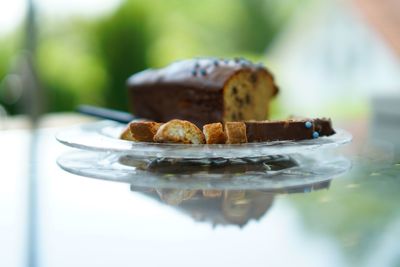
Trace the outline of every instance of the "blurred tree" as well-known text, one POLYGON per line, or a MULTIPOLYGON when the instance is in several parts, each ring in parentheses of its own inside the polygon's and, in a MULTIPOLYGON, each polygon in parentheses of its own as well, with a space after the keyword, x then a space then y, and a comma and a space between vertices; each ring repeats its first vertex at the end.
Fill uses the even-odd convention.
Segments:
MULTIPOLYGON (((196 56, 216 56, 221 57, 244 56, 254 60, 262 60, 264 52, 282 28, 287 20, 293 13, 300 0, 205 0, 201 1, 189 0, 125 0, 117 9, 102 17, 86 18, 69 16, 64 18, 46 16, 41 19, 37 57, 38 66, 48 105, 46 111, 57 111, 70 110, 82 103, 104 106, 123 110, 127 109, 126 81, 129 76, 150 66, 155 67, 163 66, 174 60, 196 56)), ((4 76, 14 52, 4 46, 4 40, 0 40, 0 76, 4 76)), ((17 38, 13 37, 7 42, 14 43, 17 38)))
POLYGON ((150 18, 152 27, 151 32, 157 32, 157 36, 151 44, 149 56, 151 64, 158 65, 164 65, 173 60, 201 55, 230 56, 245 56, 255 59, 260 58, 294 13, 298 5, 310 0, 301 1, 297 0, 221 0, 217 1, 207 0, 200 1, 190 0, 173 0, 167 1, 147 0, 153 2, 152 14, 150 18))
POLYGON ((9 74, 14 64, 14 57, 18 52, 21 46, 21 30, 17 29, 14 33, 3 36, 0 40, 0 105, 4 106, 9 113, 13 114, 17 112, 17 108, 16 103, 20 96, 22 88, 20 88, 19 83, 19 79, 17 76, 9 74))
POLYGON ((117 109, 127 110, 128 105, 127 101, 126 82, 127 78, 134 73, 142 70, 147 67, 146 54, 148 46, 148 39, 147 14, 149 9, 145 6, 143 1, 127 1, 122 5, 110 16, 101 20, 97 27, 96 33, 99 49, 99 55, 103 62, 108 76, 108 82, 104 93, 106 106, 117 109))
POLYGON ((77 104, 82 103, 97 105, 104 105, 101 89, 105 86, 107 78, 103 63, 101 59, 95 52, 94 48, 96 43, 93 39, 93 27, 91 23, 77 19, 72 21, 64 24, 59 22, 57 28, 51 27, 44 27, 41 31, 37 56, 40 76, 48 102, 47 107, 47 111, 61 111, 74 109, 77 104))
POLYGON ((249 51, 253 53, 263 53, 265 52, 282 29, 287 21, 293 13, 300 1, 286 0, 281 1, 263 0, 240 0, 240 4, 242 7, 243 19, 235 21, 238 34, 234 36, 237 50, 242 51, 249 51))

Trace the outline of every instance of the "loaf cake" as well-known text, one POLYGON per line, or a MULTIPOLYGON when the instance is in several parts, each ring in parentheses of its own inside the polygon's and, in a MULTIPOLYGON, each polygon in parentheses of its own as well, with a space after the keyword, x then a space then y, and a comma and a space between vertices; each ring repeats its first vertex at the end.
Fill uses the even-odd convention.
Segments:
POLYGON ((164 68, 158 69, 149 69, 131 76, 127 81, 130 103, 133 114, 139 117, 160 122, 164 122, 174 119, 181 119, 190 121, 201 127, 207 123, 250 120, 264 120, 268 118, 269 107, 271 99, 277 94, 278 90, 271 73, 264 66, 254 64, 244 59, 225 60, 210 58, 193 59, 178 61, 164 68))

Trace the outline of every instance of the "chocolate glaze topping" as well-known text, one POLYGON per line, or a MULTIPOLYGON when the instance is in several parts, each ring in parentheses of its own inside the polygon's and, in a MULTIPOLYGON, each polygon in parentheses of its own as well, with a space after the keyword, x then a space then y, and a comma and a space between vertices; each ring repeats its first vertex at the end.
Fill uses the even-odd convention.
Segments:
POLYGON ((265 142, 270 141, 293 140, 297 140, 312 139, 313 137, 314 127, 313 123, 310 128, 305 125, 308 120, 288 120, 286 121, 246 121, 246 132, 249 142, 265 142))
POLYGON ((336 133, 332 127, 332 123, 330 118, 316 118, 318 119, 314 119, 315 129, 319 134, 321 136, 328 136, 332 135, 336 133))
MULTIPOLYGON (((262 70, 268 73, 273 78, 272 74, 263 66, 259 64, 254 64, 248 60, 235 58, 234 60, 225 60, 213 58, 197 58, 180 61, 177 61, 164 68, 158 69, 149 69, 135 74, 128 79, 128 86, 130 87, 134 86, 149 87, 155 86, 161 84, 175 86, 197 87, 209 90, 221 90, 228 78, 240 70, 247 69, 254 71, 258 70, 262 70)), ((275 85, 276 90, 275 94, 279 91, 275 85)))
POLYGON ((318 118, 316 119, 301 119, 293 120, 293 119, 282 121, 245 121, 247 138, 249 142, 264 142, 269 141, 292 140, 302 140, 316 138, 315 136, 329 136, 336 133, 332 127, 331 120, 327 118, 318 118))

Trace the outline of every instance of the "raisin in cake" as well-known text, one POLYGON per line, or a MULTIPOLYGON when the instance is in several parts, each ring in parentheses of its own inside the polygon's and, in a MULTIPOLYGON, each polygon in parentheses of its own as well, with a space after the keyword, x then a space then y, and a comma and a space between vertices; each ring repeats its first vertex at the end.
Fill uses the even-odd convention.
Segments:
POLYGON ((205 58, 179 61, 160 69, 149 69, 131 76, 128 81, 129 98, 133 113, 137 116, 156 121, 165 122, 174 119, 182 119, 190 121, 201 127, 206 123, 249 120, 264 120, 268 118, 269 104, 271 99, 277 94, 278 90, 271 73, 263 66, 253 64, 245 59, 224 60, 205 58))

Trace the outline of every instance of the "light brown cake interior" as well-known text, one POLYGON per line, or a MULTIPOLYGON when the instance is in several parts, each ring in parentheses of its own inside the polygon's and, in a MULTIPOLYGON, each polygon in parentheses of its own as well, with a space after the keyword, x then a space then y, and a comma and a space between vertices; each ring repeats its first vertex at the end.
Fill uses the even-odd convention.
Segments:
POLYGON ((223 118, 224 122, 231 121, 256 120, 264 120, 268 118, 269 103, 276 90, 273 84, 273 80, 268 73, 262 70, 255 72, 244 70, 232 76, 226 84, 224 88, 224 114, 223 118))
POLYGON ((175 119, 168 122, 160 126, 157 132, 154 137, 154 142, 169 143, 174 143, 195 144, 204 144, 205 140, 204 136, 200 129, 198 129, 195 125, 188 121, 175 119))

